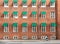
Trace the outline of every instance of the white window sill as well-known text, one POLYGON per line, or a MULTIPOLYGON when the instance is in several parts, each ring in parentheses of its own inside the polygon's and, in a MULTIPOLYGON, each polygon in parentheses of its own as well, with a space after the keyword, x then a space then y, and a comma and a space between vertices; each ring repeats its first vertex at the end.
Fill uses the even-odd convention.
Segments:
POLYGON ((12 7, 17 8, 19 6, 14 6, 12 7))
POLYGON ((8 6, 3 6, 6 7, 10 7, 8 6))
POLYGON ((49 6, 52 7, 56 7, 54 6, 49 6))
POLYGON ((33 6, 31 7, 35 7, 37 6, 33 6))
POLYGON ((40 6, 44 8, 47 6, 40 6))
POLYGON ((29 7, 27 6, 22 6, 25 7, 29 7))
POLYGON ((27 19, 27 17, 25 16, 22 18, 27 19))
POLYGON ((17 19, 19 17, 12 17, 17 19))

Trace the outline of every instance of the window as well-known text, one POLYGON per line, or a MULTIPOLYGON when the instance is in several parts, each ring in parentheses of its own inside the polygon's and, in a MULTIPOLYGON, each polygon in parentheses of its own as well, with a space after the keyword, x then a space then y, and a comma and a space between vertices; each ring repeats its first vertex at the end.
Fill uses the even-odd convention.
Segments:
POLYGON ((56 27, 50 27, 50 32, 56 32, 56 27))
POLYGON ((13 14, 13 18, 18 18, 18 11, 14 11, 13 14))
POLYGON ((51 36, 50 40, 51 39, 52 40, 56 40, 56 36, 51 36))
POLYGON ((41 0, 41 7, 46 7, 46 0, 41 0))
POLYGON ((22 3, 23 7, 27 7, 27 0, 22 0, 22 3))
POLYGON ((18 27, 13 27, 13 32, 18 32, 18 27))
POLYGON ((41 36, 41 39, 44 40, 48 39, 48 36, 41 36))
POLYGON ((4 0, 4 7, 8 7, 8 0, 4 0))
POLYGON ((22 27, 22 32, 27 32, 28 31, 27 27, 22 27))
POLYGON ((4 32, 9 32, 9 31, 8 27, 4 27, 4 32))
POLYGON ((27 17, 27 11, 23 11, 22 14, 22 16, 25 20, 27 17))
POLYGON ((12 24, 13 26, 13 32, 18 32, 18 23, 16 22, 12 24))
POLYGON ((36 11, 32 11, 32 17, 35 18, 36 18, 37 11, 36 13, 36 11))
POLYGON ((36 0, 32 0, 32 7, 36 7, 36 0))
POLYGON ((8 40, 10 38, 8 36, 4 36, 3 38, 4 40, 8 40))
POLYGON ((42 18, 46 18, 46 15, 41 15, 42 18))
POLYGON ((44 32, 46 32, 46 27, 41 27, 41 31, 44 32))
POLYGON ((37 36, 32 36, 33 41, 34 40, 37 39, 37 36))
POLYGON ((9 30, 8 23, 6 21, 4 24, 3 22, 4 32, 9 32, 9 30))
POLYGON ((41 14, 41 16, 42 18, 46 18, 46 11, 42 11, 41 14))
POLYGON ((14 41, 15 40, 18 40, 18 36, 13 36, 14 41))
POLYGON ((9 14, 8 11, 5 11, 3 12, 4 18, 5 19, 9 18, 9 14))
POLYGON ((42 1, 41 6, 42 7, 46 7, 46 3, 43 3, 42 1))
POLYGON ((55 3, 50 3, 50 7, 55 7, 55 3))
POLYGON ((13 0, 13 7, 18 7, 18 0, 13 0))
POLYGON ((23 39, 25 40, 29 38, 26 36, 22 36, 22 40, 23 39))
POLYGON ((51 12, 50 15, 51 18, 55 18, 55 12, 51 12))
POLYGON ((50 7, 55 7, 55 0, 50 0, 50 7))
POLYGON ((32 32, 37 32, 37 31, 36 27, 32 27, 32 32))

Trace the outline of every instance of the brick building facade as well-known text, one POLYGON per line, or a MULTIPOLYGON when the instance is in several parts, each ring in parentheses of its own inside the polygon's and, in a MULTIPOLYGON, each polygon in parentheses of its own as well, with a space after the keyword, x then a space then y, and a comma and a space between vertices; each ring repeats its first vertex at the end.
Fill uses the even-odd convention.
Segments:
POLYGON ((11 40, 28 40, 26 39, 31 40, 43 40, 47 39, 51 40, 55 40, 58 39, 56 40, 60 39, 60 33, 59 30, 60 32, 59 28, 60 30, 59 24, 60 26, 60 19, 59 21, 60 14, 59 16, 60 13, 59 11, 60 7, 59 6, 60 2, 59 4, 60 0, 0 0, 0 39, 3 40, 5 39, 6 41, 6 39, 11 40))

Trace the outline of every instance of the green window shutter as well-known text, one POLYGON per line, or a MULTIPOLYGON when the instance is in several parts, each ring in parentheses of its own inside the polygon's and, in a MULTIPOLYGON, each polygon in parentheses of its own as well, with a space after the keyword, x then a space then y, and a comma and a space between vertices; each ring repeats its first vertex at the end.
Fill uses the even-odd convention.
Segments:
POLYGON ((32 11, 32 15, 36 15, 38 13, 36 11, 32 11))
POLYGON ((32 0, 32 3, 36 3, 36 0, 32 0))
POLYGON ((46 0, 41 0, 42 3, 46 3, 46 0))
POLYGON ((14 26, 12 27, 17 27, 18 26, 18 22, 17 24, 16 22, 12 24, 14 26))
POLYGON ((23 10, 22 15, 27 15, 27 13, 28 12, 24 11, 23 10))
POLYGON ((23 28, 24 27, 27 27, 28 24, 24 22, 25 23, 22 23, 23 28))
POLYGON ((4 23, 3 24, 4 27, 8 27, 8 23, 6 22, 4 23))
POLYGON ((56 23, 51 23, 52 28, 53 27, 56 27, 56 23))
POLYGON ((32 27, 36 27, 37 25, 38 24, 34 22, 33 24, 32 22, 32 27))
POLYGON ((4 0, 4 3, 8 3, 8 0, 4 0))
POLYGON ((27 0, 22 0, 22 3, 27 3, 27 0))
POLYGON ((45 27, 46 26, 48 25, 44 22, 40 24, 42 25, 41 26, 45 27))
POLYGON ((50 0, 51 3, 53 3, 57 0, 50 0))
POLYGON ((4 11, 3 13, 4 15, 8 15, 8 11, 4 11))
POLYGON ((18 3, 18 0, 13 0, 13 3, 18 3))
POLYGON ((42 15, 46 15, 46 11, 42 11, 41 13, 42 15))
POLYGON ((18 15, 18 11, 14 11, 13 14, 14 15, 18 15))

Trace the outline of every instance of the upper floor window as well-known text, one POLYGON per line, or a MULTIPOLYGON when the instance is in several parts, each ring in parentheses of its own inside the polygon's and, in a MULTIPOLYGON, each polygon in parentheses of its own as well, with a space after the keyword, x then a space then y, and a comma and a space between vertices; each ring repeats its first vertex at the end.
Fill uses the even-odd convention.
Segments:
POLYGON ((37 32, 37 23, 32 23, 32 32, 37 32))
POLYGON ((18 32, 18 23, 13 23, 13 32, 18 32))
POLYGON ((9 14, 8 11, 4 11, 3 13, 4 15, 4 19, 5 19, 9 18, 9 14))
POLYGON ((32 7, 36 7, 36 0, 32 0, 32 7))
POLYGON ((6 23, 3 23, 4 28, 4 32, 9 32, 9 29, 7 21, 6 23))
POLYGON ((44 22, 45 23, 41 23, 41 32, 46 32, 46 23, 44 22))
POLYGON ((27 17, 27 11, 23 11, 22 14, 22 16, 25 20, 27 17))
POLYGON ((54 23, 51 23, 50 30, 50 32, 56 32, 56 23, 52 22, 54 23))
POLYGON ((22 32, 27 32, 28 30, 28 24, 24 22, 23 24, 22 22, 22 32))
POLYGON ((4 0, 4 7, 8 7, 8 0, 4 0))
POLYGON ((35 19, 36 17, 37 12, 36 11, 32 11, 32 18, 35 19))
POLYGON ((55 18, 55 12, 51 12, 50 15, 51 18, 55 18))
POLYGON ((22 0, 22 3, 23 7, 27 7, 27 0, 22 0))
POLYGON ((46 0, 41 0, 41 7, 46 7, 46 0))
POLYGON ((50 7, 55 7, 55 0, 50 0, 50 7))
POLYGON ((46 18, 46 13, 47 12, 43 11, 41 13, 41 18, 46 18))
POLYGON ((13 14, 13 18, 18 18, 18 11, 14 11, 13 14))
POLYGON ((13 7, 18 7, 18 0, 13 0, 13 7))

